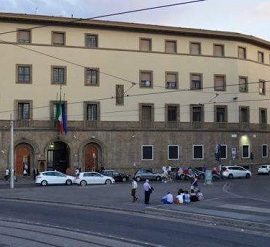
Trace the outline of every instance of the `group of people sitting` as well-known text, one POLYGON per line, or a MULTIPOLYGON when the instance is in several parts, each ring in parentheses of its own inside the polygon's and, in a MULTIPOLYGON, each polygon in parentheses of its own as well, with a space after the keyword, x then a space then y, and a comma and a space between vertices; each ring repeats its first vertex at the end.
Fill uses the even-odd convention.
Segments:
POLYGON ((202 192, 198 189, 191 189, 190 192, 190 194, 188 190, 179 189, 176 197, 174 198, 173 194, 170 192, 169 192, 164 196, 163 196, 161 200, 163 204, 174 204, 172 203, 179 204, 188 204, 191 202, 201 201, 204 198, 202 192))

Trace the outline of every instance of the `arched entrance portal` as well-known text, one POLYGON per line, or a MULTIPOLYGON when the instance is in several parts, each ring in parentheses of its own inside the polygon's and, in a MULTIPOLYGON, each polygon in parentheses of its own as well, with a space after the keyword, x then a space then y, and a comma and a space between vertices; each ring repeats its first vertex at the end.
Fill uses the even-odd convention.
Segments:
POLYGON ((100 169, 101 153, 101 149, 99 145, 95 143, 90 143, 86 145, 84 151, 84 155, 85 171, 97 171, 100 169))
POLYGON ((24 167, 28 176, 29 175, 31 174, 33 158, 33 149, 30 145, 25 143, 20 143, 22 144, 18 144, 15 149, 15 169, 16 175, 21 176, 23 175, 24 167))
POLYGON ((65 173, 67 169, 69 166, 69 150, 68 145, 63 142, 58 141, 50 143, 47 152, 47 169, 50 170, 56 170, 65 173))

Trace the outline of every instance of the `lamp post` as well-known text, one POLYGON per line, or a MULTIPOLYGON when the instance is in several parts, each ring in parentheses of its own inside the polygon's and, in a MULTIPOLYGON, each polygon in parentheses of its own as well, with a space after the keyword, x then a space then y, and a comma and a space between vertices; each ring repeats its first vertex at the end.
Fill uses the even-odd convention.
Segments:
POLYGON ((10 189, 13 189, 14 187, 14 129, 13 114, 11 114, 10 117, 11 120, 10 125, 10 189))

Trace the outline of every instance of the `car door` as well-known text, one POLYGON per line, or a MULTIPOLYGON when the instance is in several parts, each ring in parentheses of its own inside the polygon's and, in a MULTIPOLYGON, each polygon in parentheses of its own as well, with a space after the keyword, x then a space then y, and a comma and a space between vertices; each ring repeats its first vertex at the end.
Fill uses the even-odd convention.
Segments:
POLYGON ((95 181, 96 184, 101 184, 105 183, 105 179, 104 176, 98 173, 94 173, 95 181))
POLYGON ((242 167, 239 167, 239 176, 241 177, 245 177, 247 173, 247 170, 242 167))
POLYGON ((49 184, 55 184, 56 183, 55 174, 52 170, 51 172, 47 172, 44 174, 46 178, 46 180, 48 183, 49 184))
POLYGON ((95 184, 96 183, 95 180, 95 174, 92 172, 88 173, 87 174, 87 178, 86 176, 87 180, 87 183, 90 184, 95 184))
POLYGON ((55 176, 54 174, 55 178, 55 183, 60 184, 65 184, 66 182, 66 176, 63 174, 59 172, 55 172, 55 176))

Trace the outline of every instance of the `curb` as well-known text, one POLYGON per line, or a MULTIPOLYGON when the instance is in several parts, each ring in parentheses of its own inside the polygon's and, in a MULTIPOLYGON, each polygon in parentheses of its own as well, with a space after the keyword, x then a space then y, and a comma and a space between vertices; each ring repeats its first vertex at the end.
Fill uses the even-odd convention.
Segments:
POLYGON ((153 215, 155 215, 171 217, 186 220, 198 221, 202 223, 206 223, 216 225, 237 228, 242 231, 244 230, 257 231, 257 232, 270 233, 270 224, 260 223, 250 221, 238 220, 237 219, 221 217, 203 214, 198 213, 194 213, 179 211, 175 211, 167 209, 150 208, 146 208, 144 212, 153 215))

